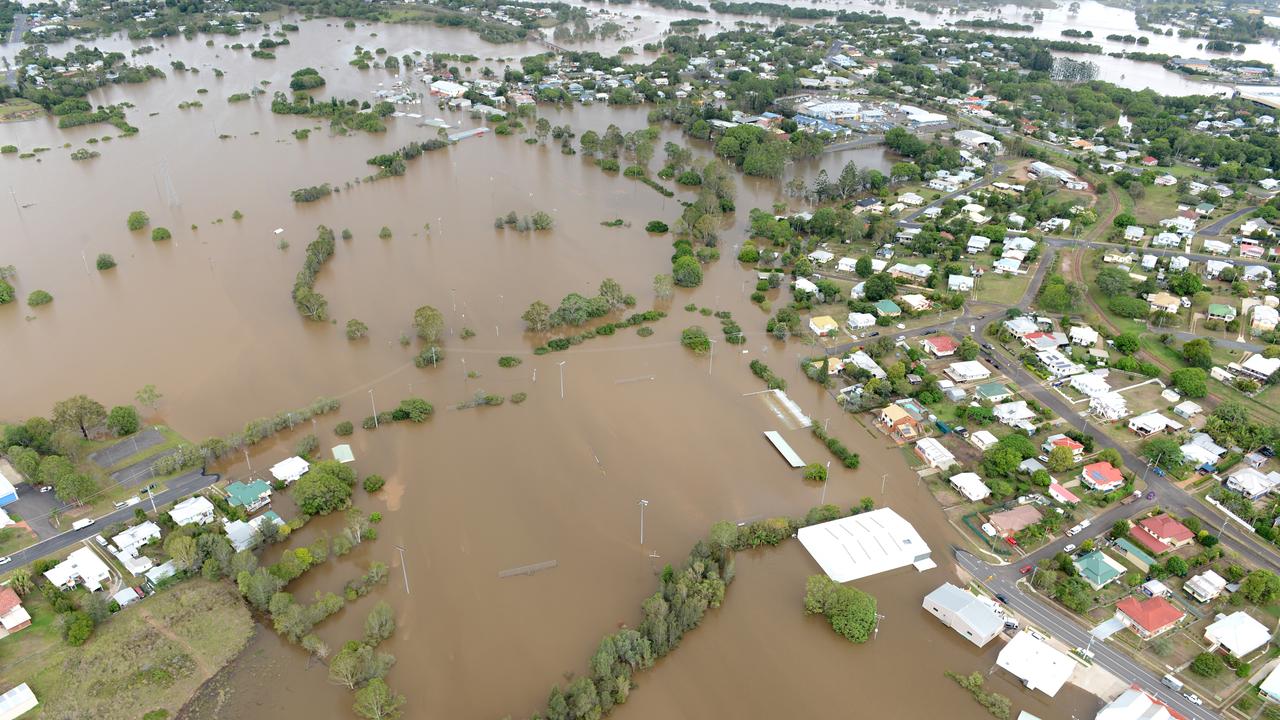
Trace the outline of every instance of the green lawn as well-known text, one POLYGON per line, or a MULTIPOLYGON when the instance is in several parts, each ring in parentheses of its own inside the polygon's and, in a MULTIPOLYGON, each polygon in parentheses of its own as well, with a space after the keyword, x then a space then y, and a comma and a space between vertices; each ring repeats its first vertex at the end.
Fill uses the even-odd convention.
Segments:
MULTIPOLYGON (((1030 282, 1036 265, 1028 266, 1028 272, 1020 276, 1007 275, 988 272, 977 282, 975 291, 971 299, 976 302, 1006 306, 1012 306, 1017 304, 1025 293, 1030 282)), ((1041 258, 1040 263, 1046 260, 1041 258)))
POLYGON ((1176 187, 1152 185, 1146 188, 1144 196, 1133 208, 1126 208, 1126 212, 1131 212, 1138 220, 1140 224, 1151 226, 1156 225, 1160 220, 1176 216, 1178 203, 1176 187))
POLYGON ((43 107, 25 98, 14 98, 0 103, 0 122, 23 119, 40 115, 44 113, 43 107))

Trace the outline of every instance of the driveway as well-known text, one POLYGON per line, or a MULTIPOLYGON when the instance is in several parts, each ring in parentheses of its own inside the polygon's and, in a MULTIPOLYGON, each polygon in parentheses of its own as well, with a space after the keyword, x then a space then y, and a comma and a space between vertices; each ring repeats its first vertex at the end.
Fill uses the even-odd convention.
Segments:
POLYGON ((21 483, 16 486, 18 500, 4 508, 11 515, 17 514, 36 534, 39 539, 44 539, 59 533, 49 522, 49 515, 55 510, 64 506, 52 492, 40 493, 35 486, 28 483, 21 483))

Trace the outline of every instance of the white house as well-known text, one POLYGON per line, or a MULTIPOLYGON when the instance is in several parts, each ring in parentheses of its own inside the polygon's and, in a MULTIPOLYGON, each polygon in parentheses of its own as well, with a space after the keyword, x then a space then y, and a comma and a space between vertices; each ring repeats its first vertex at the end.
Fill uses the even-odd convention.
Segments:
POLYGON ((952 292, 968 292, 973 290, 974 286, 974 279, 968 276, 952 274, 948 276, 948 290, 952 292))
POLYGON ((974 235, 969 237, 966 249, 971 254, 977 254, 986 250, 990 244, 990 239, 983 236, 974 235))
POLYGON ((979 501, 991 495, 990 490, 976 473, 970 472, 954 474, 949 481, 953 487, 971 502, 979 501))
POLYGON ((1072 326, 1068 332, 1071 343, 1086 347, 1091 347, 1097 344, 1099 336, 1097 331, 1088 326, 1072 326))
POLYGON ((1228 489, 1255 500, 1260 498, 1273 491, 1280 483, 1280 473, 1273 471, 1265 474, 1252 467, 1245 466, 1234 470, 1228 477, 1226 484, 1228 489))
POLYGON ((1242 371, 1247 375, 1260 382, 1265 382, 1280 369, 1280 358, 1267 358, 1256 352, 1239 365, 1242 371))
POLYGON ((1107 394, 1113 390, 1105 378, 1095 373, 1086 373, 1071 377, 1069 381, 1069 386, 1073 389, 1090 398, 1098 397, 1107 394))
POLYGON ((1225 589, 1228 583, 1224 578, 1212 570, 1208 570, 1191 578, 1185 583, 1183 589, 1204 604, 1217 598, 1225 589))
POLYGON ((161 537, 161 531, 158 525, 151 521, 146 521, 123 532, 113 537, 112 541, 120 553, 131 556, 135 556, 139 548, 147 543, 152 539, 161 537))
POLYGON ((1029 689, 1040 691, 1053 698, 1072 675, 1076 662, 1044 641, 1038 639, 1029 632, 1023 631, 1015 635, 998 654, 997 665, 1013 674, 1029 689))
POLYGON ((835 257, 833 253, 825 250, 817 249, 810 253, 806 256, 814 263, 820 265, 828 263, 835 257))
POLYGON ((1100 419, 1112 422, 1120 419, 1128 415, 1127 401, 1122 394, 1114 392, 1110 392, 1090 399, 1089 410, 1090 414, 1100 419))
POLYGON ((303 458, 298 456, 294 456, 285 459, 277 463, 270 468, 272 476, 286 484, 290 484, 300 478, 309 468, 309 463, 303 458))
POLYGON ((203 525, 214 520, 214 506, 208 499, 202 496, 194 496, 176 505, 169 513, 171 517, 177 525, 182 526, 193 524, 203 525))
POLYGON ((985 646, 1004 629, 1004 616, 995 606, 993 601, 975 595, 950 583, 944 583, 924 598, 922 605, 925 610, 979 647, 985 646))
POLYGON ((1228 615, 1218 614, 1215 622, 1207 627, 1204 634, 1205 641, 1214 649, 1222 648, 1238 658, 1243 658, 1268 644, 1272 635, 1269 629, 1244 611, 1237 611, 1228 615))
POLYGON ((797 293, 803 292, 815 295, 818 294, 818 288, 814 282, 802 277, 798 277, 794 282, 794 291, 797 293))
POLYGON ((1067 358, 1059 351, 1055 349, 1046 349, 1037 353, 1037 357, 1053 376, 1060 378, 1068 377, 1085 372, 1085 368, 1067 358))
POLYGON ((871 327, 876 324, 876 319, 874 315, 869 313, 852 312, 848 314, 847 325, 851 330, 859 330, 871 327))
POLYGON ((285 523, 274 511, 269 511, 246 521, 225 521, 224 526, 227 536, 236 551, 250 549, 256 545, 260 529, 262 525, 269 522, 281 528, 285 523))
POLYGON ((920 294, 907 294, 899 297, 900 301, 907 306, 907 308, 913 312, 923 312, 928 310, 932 307, 932 303, 924 296, 920 294))
POLYGON ((995 446, 998 442, 998 438, 991 432, 986 430, 979 430, 972 433, 970 437, 970 441, 981 450, 984 451, 991 447, 995 446))
POLYGON ((913 192, 908 192, 898 196, 898 201, 909 206, 916 207, 924 203, 924 198, 921 196, 913 192))
POLYGON ((844 257, 839 260, 836 268, 838 272, 852 273, 856 271, 857 258, 844 257))
POLYGON ((886 371, 882 368, 863 350, 857 350, 848 357, 848 362, 854 366, 867 372, 874 378, 883 379, 887 377, 886 371))
POLYGON ((58 588, 69 589, 81 583, 91 591, 98 591, 110 577, 110 568, 90 547, 82 547, 73 552, 62 562, 44 573, 45 577, 58 588))
POLYGON ((1204 253, 1224 256, 1229 254, 1231 247, 1228 243, 1220 241, 1207 239, 1203 242, 1202 249, 1204 253))
POLYGON ((1182 238, 1177 234, 1165 231, 1159 233, 1154 236, 1151 242, 1151 246, 1157 248, 1169 248, 1180 247, 1182 244, 1182 238))
POLYGON ((954 455, 935 438, 927 437, 917 441, 914 452, 932 468, 945 469, 956 463, 954 455))
POLYGON ((959 383, 979 381, 991 377, 991 372, 978 360, 954 362, 944 370, 945 374, 954 381, 959 383))
POLYGON ((1169 432, 1181 430, 1183 425, 1163 415, 1157 411, 1152 410, 1129 419, 1128 428, 1140 436, 1144 437, 1161 432, 1169 432))

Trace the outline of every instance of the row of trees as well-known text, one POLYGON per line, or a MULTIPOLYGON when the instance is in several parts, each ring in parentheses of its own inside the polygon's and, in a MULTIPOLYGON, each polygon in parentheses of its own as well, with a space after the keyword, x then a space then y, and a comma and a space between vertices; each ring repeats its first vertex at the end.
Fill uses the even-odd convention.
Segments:
POLYGON ((305 318, 315 321, 324 321, 328 319, 327 308, 327 301, 324 296, 314 290, 315 280, 323 264, 334 255, 336 245, 333 230, 321 224, 317 229, 317 238, 307 245, 303 266, 296 276, 292 291, 292 298, 299 313, 305 318))
POLYGON ((592 319, 602 317, 615 310, 636 305, 636 299, 633 295, 627 294, 615 279, 607 278, 600 283, 598 295, 589 298, 577 293, 570 293, 564 297, 554 311, 540 300, 534 301, 522 315, 527 330, 534 332, 544 332, 565 325, 575 327, 580 326, 592 319))

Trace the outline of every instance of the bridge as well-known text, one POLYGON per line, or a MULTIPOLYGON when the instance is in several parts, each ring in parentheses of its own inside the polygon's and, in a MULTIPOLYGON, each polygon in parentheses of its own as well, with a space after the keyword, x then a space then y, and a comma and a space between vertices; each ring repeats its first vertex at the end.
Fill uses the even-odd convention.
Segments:
POLYGON ((566 49, 552 42, 547 37, 543 31, 537 31, 528 36, 531 41, 547 48, 557 54, 562 54, 568 51, 566 49))

